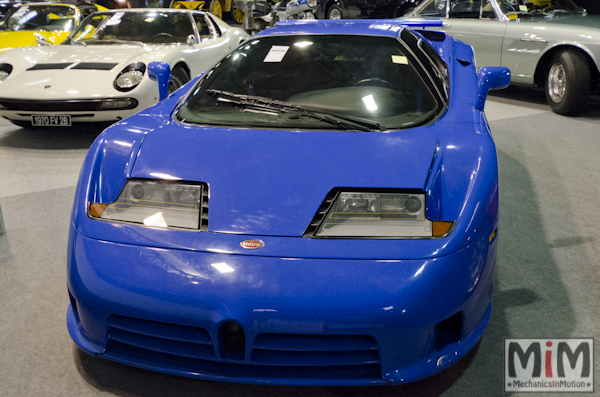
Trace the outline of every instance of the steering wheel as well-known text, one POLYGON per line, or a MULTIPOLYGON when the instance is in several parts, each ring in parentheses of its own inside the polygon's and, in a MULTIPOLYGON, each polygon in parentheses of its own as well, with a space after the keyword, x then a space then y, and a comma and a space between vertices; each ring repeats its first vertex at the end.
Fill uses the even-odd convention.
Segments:
MULTIPOLYGON (((161 42, 166 43, 170 42, 174 43, 178 41, 174 36, 168 33, 158 33, 151 38, 151 42, 155 43, 155 39, 162 37, 164 37, 169 39, 172 41, 163 41, 161 42)), ((159 43, 161 43, 160 40, 159 43)))
POLYGON ((393 89, 393 86, 387 81, 380 78, 368 78, 359 81, 353 84, 353 86, 368 85, 374 86, 385 87, 392 89, 393 89))

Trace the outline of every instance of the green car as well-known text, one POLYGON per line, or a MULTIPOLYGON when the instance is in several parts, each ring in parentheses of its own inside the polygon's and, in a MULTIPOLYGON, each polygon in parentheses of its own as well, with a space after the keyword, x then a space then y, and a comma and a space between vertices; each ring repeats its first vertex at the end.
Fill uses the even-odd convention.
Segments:
POLYGON ((408 16, 423 18, 442 18, 444 22, 442 30, 474 47, 478 68, 489 66, 505 66, 511 70, 511 84, 544 87, 548 103, 554 112, 565 115, 574 115, 585 110, 589 102, 589 95, 598 88, 600 61, 600 16, 588 14, 571 0, 426 0, 408 16))

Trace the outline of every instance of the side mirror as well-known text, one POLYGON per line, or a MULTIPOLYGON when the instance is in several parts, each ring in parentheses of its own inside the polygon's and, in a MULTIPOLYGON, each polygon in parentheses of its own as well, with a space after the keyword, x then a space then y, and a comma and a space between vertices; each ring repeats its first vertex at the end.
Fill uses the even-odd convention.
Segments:
POLYGON ((171 71, 170 67, 168 63, 160 62, 154 62, 148 63, 148 71, 150 79, 158 82, 159 92, 159 100, 162 100, 168 97, 169 94, 168 89, 168 84, 171 79, 171 71))
POLYGON ((47 40, 46 37, 39 35, 41 36, 36 36, 35 40, 39 45, 46 46, 50 46, 53 44, 47 40))
POLYGON ((187 45, 192 46, 198 43, 198 41, 195 35, 191 34, 187 37, 186 41, 187 45))
POLYGON ((509 69, 505 67, 485 67, 480 69, 477 81, 477 91, 474 108, 480 110, 484 109, 486 98, 489 90, 502 89, 507 87, 510 83, 511 73, 509 69))

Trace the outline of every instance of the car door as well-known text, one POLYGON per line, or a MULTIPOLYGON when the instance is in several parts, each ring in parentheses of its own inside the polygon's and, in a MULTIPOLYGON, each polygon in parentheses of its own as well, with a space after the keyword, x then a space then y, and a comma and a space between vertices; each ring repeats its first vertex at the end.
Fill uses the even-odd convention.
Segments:
POLYGON ((543 24, 530 21, 524 21, 508 20, 503 46, 502 66, 506 66, 511 70, 512 76, 511 81, 524 84, 533 84, 535 71, 538 63, 542 55, 550 45, 546 36, 548 35, 543 24))
POLYGON ((193 16, 196 27, 199 34, 199 43, 193 45, 195 52, 189 51, 186 56, 195 60, 189 63, 193 77, 203 72, 229 53, 239 45, 231 40, 226 33, 222 31, 218 25, 212 20, 208 14, 194 13, 193 16))
POLYGON ((498 15, 497 3, 493 0, 430 0, 428 4, 418 10, 418 17, 443 17, 444 25, 441 30, 451 35, 455 38, 469 43, 474 49, 478 68, 489 66, 501 66, 502 42, 507 22, 503 20, 502 15, 498 15))

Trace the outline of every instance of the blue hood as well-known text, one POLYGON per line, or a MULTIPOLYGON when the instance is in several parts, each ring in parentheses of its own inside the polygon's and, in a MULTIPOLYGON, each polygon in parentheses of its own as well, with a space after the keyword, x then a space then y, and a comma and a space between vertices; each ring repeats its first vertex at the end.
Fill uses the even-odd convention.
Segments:
POLYGON ((377 132, 314 131, 258 130, 191 127, 170 123, 164 127, 155 129, 145 137, 131 173, 132 178, 172 178, 181 180, 206 182, 209 186, 209 231, 216 232, 276 236, 301 236, 329 191, 337 187, 362 188, 385 188, 424 189, 437 144, 436 137, 425 127, 387 133, 377 132))

